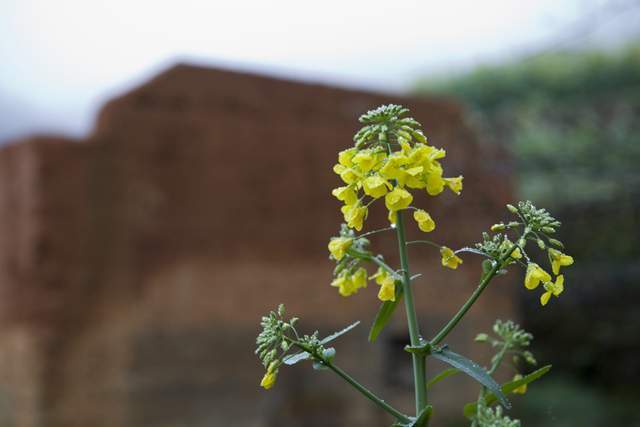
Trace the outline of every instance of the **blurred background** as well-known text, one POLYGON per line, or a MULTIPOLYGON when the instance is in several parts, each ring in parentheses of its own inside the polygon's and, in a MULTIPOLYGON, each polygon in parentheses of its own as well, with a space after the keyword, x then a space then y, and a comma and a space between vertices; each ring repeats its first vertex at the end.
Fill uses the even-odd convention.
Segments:
MULTIPOLYGON (((495 292, 495 305, 482 304, 454 340, 467 341, 501 315, 515 318, 536 337, 532 348, 540 361, 555 365, 550 375, 531 385, 525 398, 516 398, 511 414, 530 426, 640 426, 640 364, 639 259, 640 208, 640 0, 334 2, 200 2, 4 0, 0 5, 0 320, 0 421, 7 426, 387 425, 366 404, 351 406, 357 395, 330 396, 346 386, 298 368, 282 373, 282 383, 266 394, 255 389, 262 370, 251 354, 259 316, 283 301, 312 328, 339 327, 359 318, 367 325, 376 309, 374 294, 347 303, 334 295, 324 246, 340 222, 338 207, 327 194, 338 181, 330 172, 337 151, 349 145, 359 114, 382 103, 399 102, 410 107, 434 145, 448 149, 445 170, 466 175, 465 196, 429 206, 451 229, 439 231, 438 240, 467 245, 502 215, 504 202, 528 198, 564 222, 559 236, 577 263, 566 271, 567 291, 544 309, 522 288, 518 271, 495 292)), ((397 321, 382 350, 367 350, 365 325, 340 351, 360 376, 403 405, 408 391, 402 375, 390 378, 381 373, 397 360, 390 347, 404 341, 403 324, 397 321)), ((452 299, 447 309, 424 303, 426 330, 431 331, 469 292, 480 268, 469 260, 460 276, 433 273, 453 285, 424 291, 424 298, 452 299)), ((446 410, 438 425, 465 426, 457 409, 446 410)), ((437 254, 422 254, 418 264, 437 265, 437 254)), ((459 381, 471 397, 477 392, 472 383, 459 381)))

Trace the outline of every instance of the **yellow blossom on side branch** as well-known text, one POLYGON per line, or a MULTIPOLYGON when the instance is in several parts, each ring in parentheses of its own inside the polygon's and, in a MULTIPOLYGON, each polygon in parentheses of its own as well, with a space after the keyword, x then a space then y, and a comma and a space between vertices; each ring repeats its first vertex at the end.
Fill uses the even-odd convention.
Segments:
POLYGON ((558 275, 555 283, 549 282, 544 283, 544 287, 546 292, 541 295, 540 299, 541 305, 545 306, 549 301, 552 295, 558 297, 564 290, 564 275, 558 275))
POLYGON ((419 209, 414 212, 413 216, 418 224, 419 229, 424 232, 430 232, 434 230, 436 225, 434 221, 430 215, 425 210, 419 209))
POLYGON ((568 255, 564 254, 558 250, 549 247, 548 252, 549 258, 552 266, 552 270, 554 274, 558 275, 560 270, 560 266, 568 266, 572 265, 574 261, 572 257, 568 255))
POLYGON ((462 259, 455 255, 454 251, 444 245, 440 250, 442 258, 441 262, 443 266, 452 269, 457 269, 458 265, 463 263, 462 259))
POLYGON ((340 261, 344 256, 346 251, 351 247, 353 240, 352 238, 342 237, 337 237, 331 239, 328 245, 328 249, 335 260, 340 261))
POLYGON ((385 270, 379 268, 376 274, 370 278, 375 279, 376 283, 381 286, 381 287, 378 293, 378 298, 382 301, 395 301, 395 279, 385 270))
POLYGON ((541 282, 546 282, 551 281, 551 276, 545 271, 536 263, 529 263, 526 271, 524 284, 527 289, 532 290, 537 288, 541 282))

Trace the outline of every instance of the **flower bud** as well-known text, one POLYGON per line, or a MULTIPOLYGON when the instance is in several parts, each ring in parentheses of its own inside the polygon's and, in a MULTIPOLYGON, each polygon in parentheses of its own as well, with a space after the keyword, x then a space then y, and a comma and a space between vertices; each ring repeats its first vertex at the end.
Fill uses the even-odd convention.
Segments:
POLYGON ((543 240, 542 239, 538 239, 537 242, 538 247, 543 250, 547 247, 546 246, 543 240))
POLYGON ((548 227, 541 227, 543 228, 541 230, 545 233, 551 234, 555 233, 556 230, 554 228, 550 227, 546 226, 548 227))
POLYGON ((487 342, 489 338, 488 334, 485 333, 481 333, 477 335, 474 340, 477 342, 487 342))
POLYGON ((518 213, 518 209, 514 206, 510 204, 507 204, 506 206, 509 211, 514 214, 516 214, 518 213))
POLYGON ((564 248, 564 247, 563 243, 556 239, 550 238, 549 241, 549 243, 555 246, 560 248, 564 248))
POLYGON ((503 231, 505 229, 505 225, 502 223, 498 223, 500 224, 495 224, 490 227, 491 231, 495 232, 499 231, 503 231))

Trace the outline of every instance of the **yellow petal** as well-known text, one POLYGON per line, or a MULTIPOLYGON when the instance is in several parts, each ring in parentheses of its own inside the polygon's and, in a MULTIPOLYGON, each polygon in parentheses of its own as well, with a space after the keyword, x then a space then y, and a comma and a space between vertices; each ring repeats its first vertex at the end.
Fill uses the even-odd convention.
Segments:
POLYGON ((546 291, 548 292, 543 293, 540 298, 541 305, 544 306, 547 304, 552 294, 552 292, 550 291, 546 291))
POLYGON ((276 380, 277 371, 273 372, 267 372, 263 377, 260 383, 260 386, 267 390, 271 388, 275 384, 276 380))

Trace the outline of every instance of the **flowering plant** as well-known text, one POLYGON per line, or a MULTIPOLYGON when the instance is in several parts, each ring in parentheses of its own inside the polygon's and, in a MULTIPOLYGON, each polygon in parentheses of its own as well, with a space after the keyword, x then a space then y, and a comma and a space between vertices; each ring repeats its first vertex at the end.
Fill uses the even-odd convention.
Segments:
POLYGON ((331 370, 394 418, 393 426, 428 426, 433 408, 428 402, 427 391, 436 383, 458 372, 466 373, 481 384, 478 399, 463 408, 472 426, 519 426, 520 422, 505 415, 502 408, 509 409, 508 393, 525 393, 528 384, 547 373, 551 366, 545 366, 527 375, 516 373, 512 381, 499 385, 492 376, 507 357, 533 365, 537 363, 528 348, 533 337, 511 321, 495 323, 492 337, 485 333, 478 334, 475 341, 490 344, 498 350, 486 369, 441 344, 457 325, 495 277, 506 273, 509 266, 522 266, 525 270, 524 285, 530 291, 541 287, 540 302, 543 306, 564 291, 564 278, 559 269, 573 264, 573 258, 563 253, 563 244, 552 236, 561 224, 545 210, 536 208, 530 201, 506 206, 514 217, 511 221, 494 224, 474 247, 466 247, 456 250, 429 240, 407 241, 405 235, 405 213, 411 212, 417 228, 426 234, 433 231, 437 224, 429 213, 412 205, 415 193, 436 196, 447 189, 458 195, 462 190, 463 177, 444 177, 440 160, 445 157, 445 151, 428 144, 419 122, 406 116, 408 109, 398 105, 385 105, 360 116, 363 127, 354 135, 354 146, 340 152, 334 170, 344 184, 331 192, 343 205, 341 209, 345 221, 337 235, 328 242, 330 257, 336 264, 332 285, 344 298, 356 294, 372 280, 379 286, 377 296, 382 303, 369 333, 369 340, 373 343, 392 317, 400 301, 404 301, 408 325, 409 341, 405 348, 412 359, 415 397, 415 414, 403 414, 353 378, 334 363, 336 351, 327 344, 357 326, 358 322, 322 339, 317 331, 308 336, 298 332, 298 318, 286 319, 284 305, 261 319, 262 330, 258 336, 256 353, 267 371, 260 384, 266 389, 272 388, 282 367, 309 360, 315 369, 331 370), (432 339, 426 341, 421 335, 414 305, 413 282, 417 277, 410 274, 407 246, 411 244, 426 244, 439 249, 442 266, 455 270, 464 261, 459 255, 466 252, 484 257, 481 276, 477 288, 462 306, 432 339), (400 266, 395 268, 386 263, 382 255, 371 252, 368 236, 385 231, 396 231, 400 266), (360 234, 372 205, 383 198, 390 227, 360 234), (542 267, 529 259, 530 241, 535 243, 534 249, 546 250, 555 279, 542 267), (428 356, 439 359, 452 367, 427 380, 425 361, 428 356))

